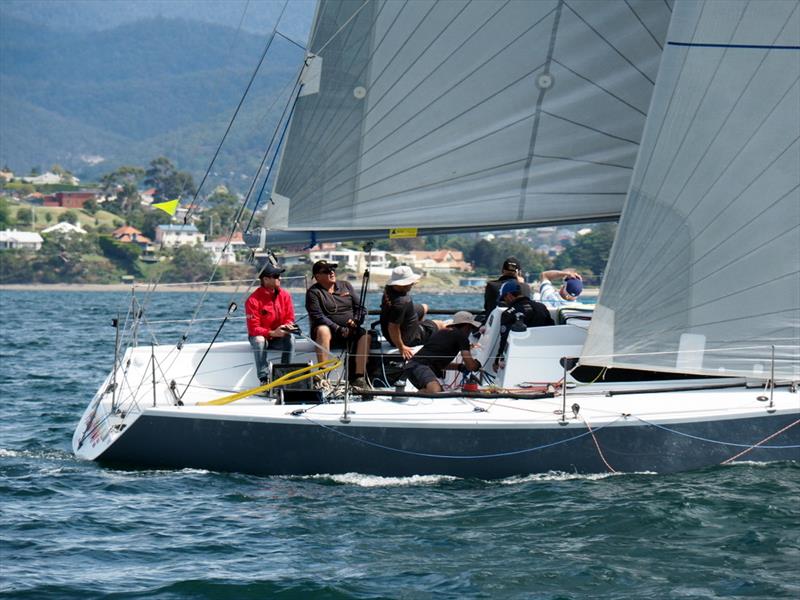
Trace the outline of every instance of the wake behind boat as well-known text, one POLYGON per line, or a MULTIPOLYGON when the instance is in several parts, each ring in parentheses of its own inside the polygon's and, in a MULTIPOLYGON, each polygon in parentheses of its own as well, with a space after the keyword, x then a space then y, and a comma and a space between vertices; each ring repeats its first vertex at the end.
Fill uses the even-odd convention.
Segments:
MULTIPOLYGON (((87 409, 72 438, 75 454, 86 459, 143 466, 197 467, 264 474, 363 473, 393 475, 434 473, 493 478, 554 470, 587 472, 678 471, 742 460, 800 460, 800 183, 800 4, 795 1, 636 3, 634 2, 320 2, 303 71, 286 112, 286 141, 261 235, 252 230, 261 245, 384 237, 401 227, 403 235, 511 228, 622 217, 591 326, 574 320, 512 333, 501 366, 494 370, 499 311, 490 314, 476 354, 485 370, 477 391, 430 396, 411 389, 355 390, 346 386, 298 393, 300 404, 280 404, 261 395, 246 342, 136 346, 137 336, 123 329, 116 366, 87 409), (641 372, 638 380, 613 383, 603 379, 610 371, 641 372), (584 368, 596 368, 597 382, 577 376, 584 368), (234 394, 245 398, 210 405, 234 394)), ((298 344, 301 360, 314 363, 311 343, 298 344)), ((388 348, 375 348, 381 370, 388 348)), ((373 379, 388 382, 373 366, 373 379)))

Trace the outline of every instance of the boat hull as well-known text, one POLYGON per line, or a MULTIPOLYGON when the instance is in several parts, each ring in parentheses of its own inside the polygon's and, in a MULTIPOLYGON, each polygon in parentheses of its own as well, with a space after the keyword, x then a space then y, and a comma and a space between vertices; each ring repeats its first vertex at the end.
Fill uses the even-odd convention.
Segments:
POLYGON ((361 426, 356 424, 321 424, 301 415, 291 422, 212 419, 188 415, 173 416, 142 414, 97 460, 110 465, 155 468, 197 468, 265 475, 304 475, 354 472, 386 476, 436 474, 489 479, 553 471, 586 473, 629 472, 678 472, 720 464, 784 428, 789 428, 760 447, 748 451, 740 459, 757 461, 800 460, 800 426, 789 426, 799 418, 797 413, 658 425, 628 419, 591 431, 582 421, 572 421, 566 426, 519 428, 361 426))

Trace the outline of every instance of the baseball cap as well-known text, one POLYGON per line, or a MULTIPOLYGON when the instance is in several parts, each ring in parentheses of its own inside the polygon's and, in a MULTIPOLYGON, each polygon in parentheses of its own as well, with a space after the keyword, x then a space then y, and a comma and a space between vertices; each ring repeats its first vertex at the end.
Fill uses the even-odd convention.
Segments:
POLYGON ((499 291, 498 298, 500 301, 506 294, 510 293, 516 295, 521 292, 521 287, 518 281, 514 280, 509 280, 504 282, 499 291))
POLYGON ((325 260, 319 260, 314 263, 312 267, 312 274, 315 275, 321 271, 328 269, 334 269, 338 268, 338 263, 332 263, 325 260))
POLYGON ((574 297, 578 297, 582 292, 583 286, 582 280, 575 278, 569 278, 564 281, 566 291, 570 295, 574 297))
POLYGON ((502 270, 506 270, 513 271, 521 270, 521 265, 519 260, 516 257, 510 256, 505 259, 505 260, 502 266, 502 270))
POLYGON ((281 268, 277 265, 271 263, 267 263, 262 269, 259 274, 259 278, 267 276, 272 277, 279 274, 283 273, 286 269, 281 268))

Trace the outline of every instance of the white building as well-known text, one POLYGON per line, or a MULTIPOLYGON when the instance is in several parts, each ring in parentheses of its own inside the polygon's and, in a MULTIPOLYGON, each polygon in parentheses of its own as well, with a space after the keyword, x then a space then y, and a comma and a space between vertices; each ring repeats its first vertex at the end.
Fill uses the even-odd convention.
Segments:
POLYGON ((34 232, 8 230, 0 231, 0 249, 25 249, 37 251, 40 249, 44 240, 38 233, 34 232))
POLYGON ((367 257, 369 261, 370 270, 375 274, 387 274, 390 270, 389 266, 391 261, 390 254, 385 251, 375 250, 369 255, 362 251, 340 248, 332 250, 315 251, 309 252, 309 262, 312 264, 319 260, 325 260, 329 262, 338 263, 340 269, 346 269, 355 272, 361 272, 367 267, 367 257))
POLYGON ((226 235, 207 242, 203 242, 203 248, 207 250, 212 256, 215 263, 222 264, 233 264, 237 263, 236 251, 247 251, 247 246, 241 233, 237 232, 231 239, 230 243, 226 245, 228 239, 226 235))
POLYGON ((23 182, 32 184, 36 185, 57 184, 62 182, 61 176, 51 172, 47 172, 37 176, 27 176, 21 178, 23 182))
POLYGON ((198 243, 202 243, 205 239, 205 235, 199 232, 195 225, 173 225, 158 225, 156 228, 156 242, 163 247, 173 247, 181 245, 194 245, 198 243))

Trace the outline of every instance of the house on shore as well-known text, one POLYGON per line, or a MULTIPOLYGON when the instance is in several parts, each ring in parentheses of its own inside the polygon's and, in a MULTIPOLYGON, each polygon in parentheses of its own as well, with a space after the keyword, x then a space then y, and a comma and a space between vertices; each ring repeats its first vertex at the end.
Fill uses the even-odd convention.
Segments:
POLYGON ((4 231, 0 231, 0 250, 9 249, 23 249, 37 251, 40 249, 44 240, 39 233, 26 231, 9 230, 7 229, 4 231))
POLYGON ((125 225, 115 230, 111 233, 111 237, 121 243, 133 243, 139 245, 143 250, 147 250, 152 243, 152 240, 148 237, 143 235, 141 231, 129 225, 125 225))
POLYGON ((58 233, 66 235, 84 235, 88 232, 79 225, 81 224, 75 225, 65 221, 63 221, 42 230, 42 233, 46 234, 51 233, 58 233))
POLYGON ((173 247, 183 245, 194 245, 205 241, 205 235, 199 231, 195 225, 180 225, 170 224, 168 225, 158 225, 156 228, 156 242, 163 247, 173 247))
POLYGON ((82 209, 88 200, 96 200, 100 198, 102 194, 100 190, 82 190, 78 191, 71 191, 57 192, 49 196, 44 196, 43 205, 46 207, 57 207, 82 209))

